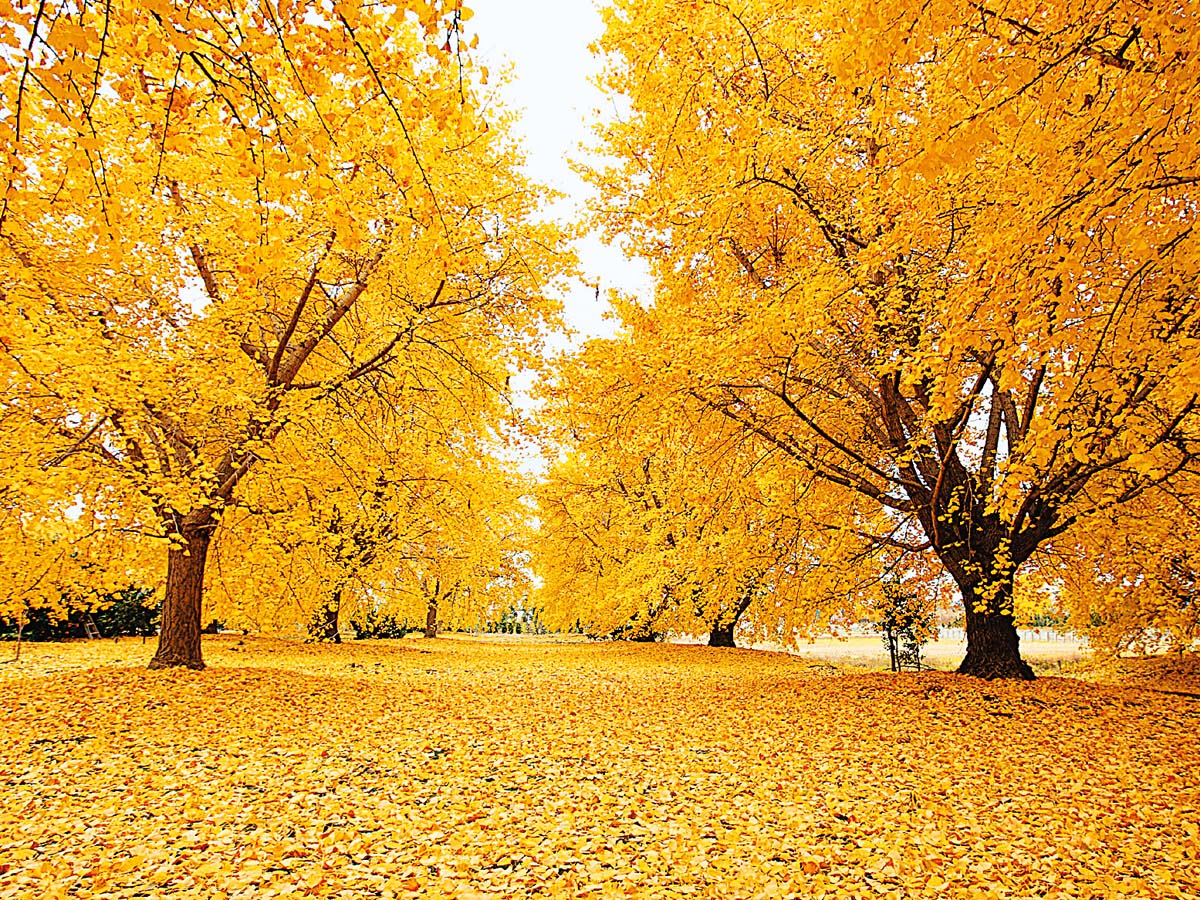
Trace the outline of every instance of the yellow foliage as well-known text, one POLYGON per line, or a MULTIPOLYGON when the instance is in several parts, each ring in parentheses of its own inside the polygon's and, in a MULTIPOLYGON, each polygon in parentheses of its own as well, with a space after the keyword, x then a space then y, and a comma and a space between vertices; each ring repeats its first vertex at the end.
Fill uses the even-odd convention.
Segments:
POLYGON ((520 500, 525 481, 500 459, 510 449, 490 435, 491 424, 505 419, 503 397, 467 375, 450 391, 390 390, 386 404, 377 396, 387 385, 343 396, 336 408, 308 416, 276 441, 271 459, 262 462, 261 476, 247 483, 237 502, 227 509, 210 565, 205 620, 216 617, 231 627, 290 632, 309 629, 328 609, 345 624, 371 610, 386 612, 413 625, 424 624, 431 591, 438 594, 443 627, 476 626, 523 597, 528 578, 519 564, 526 554, 529 513, 520 500))
POLYGON ((850 526, 856 497, 828 489, 752 444, 732 424, 706 419, 703 406, 663 391, 656 374, 653 338, 635 317, 626 332, 611 340, 590 342, 578 355, 563 360, 545 392, 547 404, 540 417, 559 456, 537 493, 540 524, 534 559, 550 624, 634 639, 669 633, 731 640, 738 634, 790 645, 819 628, 856 619, 865 593, 878 577, 888 551, 871 548, 870 529, 888 529, 888 523, 865 512, 850 526))
POLYGON ((1015 649, 1013 586, 1018 572, 1062 536, 1195 469, 1200 428, 1200 325, 1195 85, 1200 79, 1200 10, 1195 2, 1153 6, 1123 0, 1101 7, 1079 0, 1028 7, 916 0, 888 3, 654 0, 615 0, 605 12, 603 84, 623 112, 597 128, 605 166, 590 175, 600 192, 593 221, 649 263, 656 286, 644 309, 621 309, 625 322, 637 321, 658 397, 683 396, 704 413, 706 428, 735 422, 761 455, 772 454, 834 493, 852 492, 878 506, 902 544, 927 547, 962 594, 970 648, 962 670, 989 677, 1029 677, 1015 649))
POLYGON ((1070 613, 1072 626, 1095 648, 1113 653, 1193 650, 1200 639, 1200 519, 1194 499, 1200 495, 1195 477, 1183 478, 1174 490, 1154 490, 1127 506, 1120 515, 1097 514, 1067 540, 1060 542, 1050 563, 1035 572, 1045 591, 1058 598, 1058 604, 1070 613))
MULTIPOLYGON (((377 465, 378 456, 337 452, 365 422, 376 431, 420 429, 435 459, 426 466, 417 440, 394 465, 413 464, 415 479, 477 449, 487 431, 505 428, 495 411, 509 375, 534 363, 558 305, 547 294, 568 263, 558 227, 535 220, 547 193, 519 174, 519 151, 507 135, 508 116, 480 91, 481 74, 459 42, 461 3, 419 0, 394 6, 358 2, 122 3, 21 3, 0 28, 0 57, 4 58, 0 230, 0 460, 0 509, 60 528, 59 549, 77 538, 55 512, 78 505, 108 543, 140 534, 143 559, 167 560, 161 663, 200 665, 196 629, 208 544, 226 518, 270 513, 256 501, 271 493, 293 511, 306 473, 319 497, 345 488, 345 465, 377 465), (286 466, 291 485, 261 484, 286 466)), ((242 571, 279 569, 263 540, 253 539, 242 571)), ((0 585, 0 598, 26 589, 0 585)), ((294 539, 311 539, 297 523, 294 539)), ((95 581, 112 577, 97 565, 95 581)))

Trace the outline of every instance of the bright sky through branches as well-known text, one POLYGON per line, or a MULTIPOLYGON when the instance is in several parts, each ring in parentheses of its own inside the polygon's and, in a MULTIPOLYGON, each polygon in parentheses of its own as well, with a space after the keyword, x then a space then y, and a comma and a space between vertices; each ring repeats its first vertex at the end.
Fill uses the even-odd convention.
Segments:
MULTIPOLYGON (((477 0, 470 4, 476 14, 469 25, 480 35, 480 55, 498 72, 511 64, 513 79, 504 87, 507 104, 523 113, 517 128, 528 151, 527 169, 531 177, 568 195, 554 211, 565 220, 575 219, 591 191, 571 169, 569 159, 581 157, 580 144, 592 144, 591 126, 606 100, 588 79, 598 71, 599 63, 587 46, 601 35, 601 18, 592 0, 477 0)), ((602 318, 607 304, 596 298, 595 284, 598 280, 602 299, 610 287, 646 296, 650 289, 648 275, 642 266, 626 259, 620 249, 605 246, 597 237, 589 237, 579 245, 584 272, 592 286, 578 285, 565 300, 567 322, 582 338, 612 334, 615 324, 602 318)))

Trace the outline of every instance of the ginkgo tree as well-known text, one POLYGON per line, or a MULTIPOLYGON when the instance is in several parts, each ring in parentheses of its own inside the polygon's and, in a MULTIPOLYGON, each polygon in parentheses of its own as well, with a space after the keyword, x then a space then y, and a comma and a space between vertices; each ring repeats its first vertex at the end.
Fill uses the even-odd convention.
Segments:
POLYGON ((1054 599, 1058 608, 1069 615, 1069 622, 1096 649, 1110 653, 1194 650, 1200 638, 1200 505, 1197 500, 1200 483, 1193 477, 1146 493, 1115 516, 1103 511, 1056 545, 1029 580, 1054 599))
MULTIPOLYGON (((41 610, 53 621, 63 621, 72 613, 106 606, 113 594, 146 581, 151 572, 136 535, 111 528, 117 512, 107 507, 104 496, 78 491, 60 499, 22 492, 20 485, 8 484, 0 494, 0 539, 4 548, 5 578, 0 591, 0 620, 11 625, 17 636, 15 655, 19 656, 22 633, 34 610, 41 610)), ((22 448, 12 446, 0 455, 2 460, 22 448)))
POLYGON ((641 351, 653 342, 653 318, 632 305, 622 307, 627 328, 615 338, 594 341, 561 362, 545 392, 547 404, 541 416, 560 455, 537 492, 540 523, 535 561, 549 620, 560 627, 582 626, 590 632, 646 640, 667 633, 707 636, 710 646, 735 646, 735 631, 789 645, 834 621, 855 621, 865 595, 895 553, 873 530, 888 523, 868 508, 856 519, 845 512, 856 503, 852 494, 824 489, 810 477, 784 464, 777 450, 752 447, 733 423, 707 417, 704 406, 685 396, 662 401, 656 392, 657 374, 641 351))
POLYGON ((30 493, 64 497, 79 480, 104 485, 107 508, 121 511, 119 524, 165 540, 168 547, 161 638, 151 667, 203 667, 199 632, 206 556, 222 517, 282 434, 352 383, 377 375, 404 382, 418 365, 436 389, 453 389, 437 368, 479 376, 531 360, 554 305, 545 289, 563 265, 556 228, 532 221, 542 195, 521 176, 503 112, 486 111, 478 90, 487 73, 472 64, 460 26, 470 14, 457 2, 412 2, 396 6, 344 2, 162 3, 36 3, 11 6, 0 31, 4 162, 0 239, 4 421, 20 427, 34 462, 17 473, 30 493))
MULTIPOLYGON (((262 455, 256 474, 233 501, 215 546, 207 613, 229 624, 274 630, 307 629, 310 640, 339 640, 339 619, 353 618, 367 608, 416 621, 418 611, 399 601, 413 564, 437 558, 434 546, 453 533, 457 544, 481 551, 494 545, 488 521, 521 516, 512 483, 516 475, 499 457, 509 448, 504 436, 514 429, 516 409, 500 386, 507 374, 504 354, 474 355, 471 367, 445 367, 441 360, 449 344, 418 344, 407 348, 403 373, 385 370, 366 374, 305 411, 262 455)), ((479 588, 478 579, 470 572, 466 580, 479 588)))
MULTIPOLYGON (((207 588, 206 613, 228 625, 272 632, 306 633, 309 640, 337 642, 347 625, 370 615, 387 615, 414 628, 426 625, 434 637, 439 627, 469 627, 488 617, 491 606, 512 604, 521 594, 497 598, 500 584, 521 591, 528 578, 513 578, 527 545, 526 512, 519 500, 520 479, 485 452, 436 454, 427 448, 412 456, 394 444, 395 457, 360 469, 353 466, 318 480, 289 478, 287 464, 266 467, 273 477, 254 479, 232 507, 214 545, 212 570, 207 588)), ((345 464, 351 457, 342 446, 337 454, 345 464)), ((276 446, 290 452, 288 434, 276 446)))
POLYGON ((617 161, 593 176, 603 195, 597 220, 651 263, 656 283, 658 393, 687 395, 816 477, 877 504, 895 522, 901 542, 934 556, 961 591, 969 646, 959 671, 977 676, 1030 678, 1013 621, 1013 579, 1039 550, 1100 511, 1113 515, 1154 487, 1171 484, 1196 465, 1200 345, 1196 234, 1200 153, 1195 130, 1195 88, 1200 72, 1196 5, 946 2, 776 4, 758 0, 619 0, 606 10, 604 86, 626 103, 628 114, 602 128, 602 149, 617 161))

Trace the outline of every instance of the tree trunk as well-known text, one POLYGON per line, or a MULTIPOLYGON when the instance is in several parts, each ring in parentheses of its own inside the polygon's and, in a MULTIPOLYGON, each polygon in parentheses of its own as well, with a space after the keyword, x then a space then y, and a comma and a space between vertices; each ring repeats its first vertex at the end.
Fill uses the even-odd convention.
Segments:
POLYGON ((438 608, 438 602, 437 589, 430 595, 427 607, 427 613, 424 634, 424 638, 436 638, 438 633, 438 624, 437 620, 438 608))
MULTIPOLYGON (((963 590, 963 599, 966 621, 967 651, 966 656, 958 669, 958 673, 988 679, 1010 679, 1033 680, 1035 676, 1031 668, 1021 657, 1019 649, 1019 638, 1012 615, 993 612, 995 608, 1003 608, 997 597, 987 601, 976 601, 973 591, 963 590), (982 612, 978 607, 985 605, 986 609, 982 612)), ((1011 586, 1005 595, 1011 598, 1011 586)))
POLYGON ((201 620, 205 565, 210 542, 216 522, 208 508, 187 514, 176 532, 186 545, 182 548, 174 547, 169 551, 167 581, 161 616, 161 627, 157 651, 149 665, 150 669, 185 667, 198 670, 205 668, 201 648, 201 620))
POLYGON ((756 583, 752 581, 745 589, 733 610, 732 616, 728 622, 722 622, 719 618, 711 627, 709 647, 717 647, 736 648, 734 633, 738 623, 754 599, 757 588, 756 583))
POLYGON ((338 626, 339 621, 341 598, 341 590, 337 589, 315 613, 308 626, 308 642, 324 642, 341 643, 340 631, 338 626))
POLYGON ((735 622, 723 623, 718 622, 712 626, 708 646, 713 647, 735 648, 736 646, 734 635, 735 622))
POLYGON ((967 651, 957 673, 991 680, 1002 679, 1034 680, 1033 670, 1021 658, 1017 631, 1012 613, 1015 573, 1029 555, 1004 550, 1008 533, 995 513, 989 513, 974 521, 961 512, 948 517, 941 531, 924 522, 927 535, 939 534, 941 539, 952 543, 934 549, 960 589, 965 616, 967 651))
POLYGON ((22 647, 22 642, 23 632, 26 622, 26 616, 24 608, 18 616, 17 625, 17 631, 14 662, 19 661, 22 647))

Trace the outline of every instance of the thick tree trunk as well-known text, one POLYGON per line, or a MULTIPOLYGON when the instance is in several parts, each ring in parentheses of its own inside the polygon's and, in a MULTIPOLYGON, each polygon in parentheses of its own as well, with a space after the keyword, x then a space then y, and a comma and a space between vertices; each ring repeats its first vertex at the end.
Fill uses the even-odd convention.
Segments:
POLYGON ((169 551, 167 581, 161 616, 161 627, 157 651, 149 665, 150 669, 185 667, 198 670, 205 668, 201 648, 201 618, 205 565, 210 542, 216 523, 209 510, 202 510, 185 516, 178 533, 186 545, 182 548, 173 548, 169 551))
POLYGON ((712 626, 708 646, 713 647, 736 648, 734 636, 735 622, 723 623, 718 622, 712 626))
POLYGON ((437 620, 438 608, 438 599, 436 591, 430 596, 427 607, 427 613, 424 634, 424 638, 436 638, 438 633, 438 624, 437 620))
POLYGON ((341 600, 341 590, 337 589, 314 614, 313 618, 308 627, 308 641, 313 642, 324 642, 341 643, 339 620, 341 600))
POLYGON ((738 623, 755 598, 756 584, 752 581, 747 587, 734 608, 731 619, 727 622, 723 622, 719 619, 712 624, 710 633, 709 646, 716 647, 736 648, 734 633, 738 623))
POLYGON ((960 512, 953 516, 948 515, 941 531, 923 520, 926 533, 951 542, 942 548, 935 544, 939 557, 961 591, 965 617, 967 651, 957 673, 987 679, 1034 680, 1033 671, 1020 655, 1019 640, 1012 612, 1015 573, 1028 554, 1016 554, 1006 548, 1008 532, 995 513, 988 513, 977 521, 961 520, 967 514, 960 512))
POLYGON ((1033 680, 1035 676, 1031 668, 1020 656, 1019 638, 1012 615, 990 611, 1004 606, 996 598, 986 602, 986 610, 979 610, 985 604, 977 602, 972 592, 964 590, 963 594, 966 622, 967 648, 966 656, 957 671, 962 674, 988 679, 1010 679, 1033 680))

